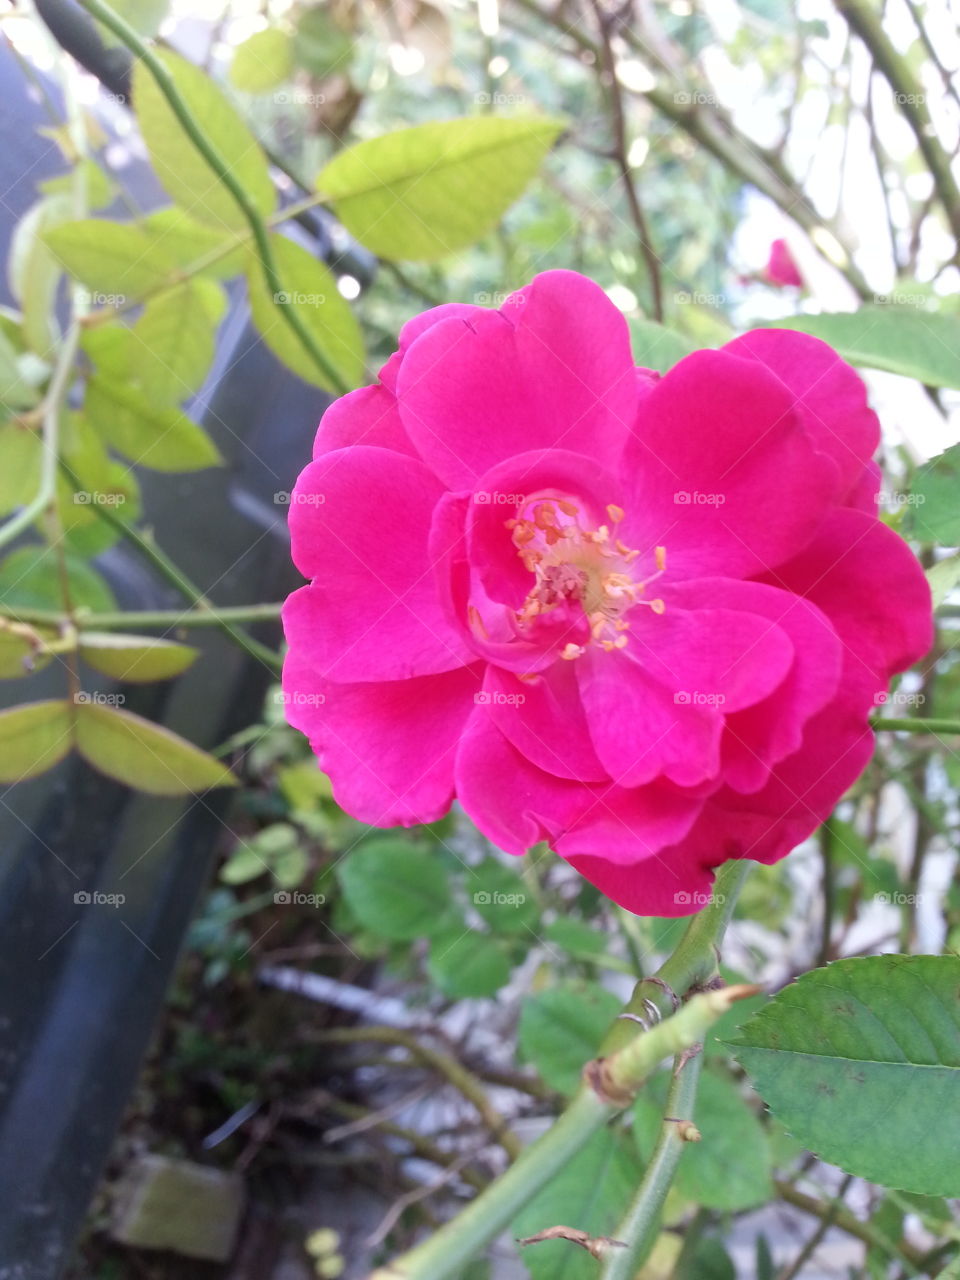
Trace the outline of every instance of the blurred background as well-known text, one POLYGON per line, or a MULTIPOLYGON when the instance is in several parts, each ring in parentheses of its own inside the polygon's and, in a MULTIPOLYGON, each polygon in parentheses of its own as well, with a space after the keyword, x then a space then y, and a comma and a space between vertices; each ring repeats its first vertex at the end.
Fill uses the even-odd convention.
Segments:
MULTIPOLYGON (((928 567, 958 542, 955 472, 924 465, 960 440, 957 410, 960 52, 956 5, 935 0, 501 0, 333 0, 329 3, 124 0, 112 8, 152 49, 177 51, 216 92, 190 98, 212 138, 248 137, 270 176, 269 218, 324 274, 293 258, 282 281, 336 370, 319 373, 245 278, 230 241, 182 214, 173 125, 140 95, 125 42, 73 0, 0 5, 0 255, 0 373, 21 392, 0 397, 0 499, 11 520, 26 507, 39 475, 37 431, 58 369, 65 392, 60 427, 71 482, 0 553, 0 706, 58 696, 65 664, 15 628, 34 627, 47 644, 59 610, 141 617, 140 629, 199 651, 172 684, 91 658, 83 695, 165 726, 234 771, 239 787, 156 797, 121 764, 74 756, 0 793, 0 1280, 360 1277, 485 1184, 553 1116, 631 985, 674 945, 683 922, 629 917, 543 849, 514 864, 458 815, 414 832, 373 832, 340 812, 301 735, 286 726, 277 685, 277 603, 300 582, 287 557, 286 504, 322 412, 340 385, 373 377, 409 316, 446 300, 495 305, 541 270, 566 266, 595 278, 631 322, 639 363, 663 370, 688 351, 765 322, 808 324, 861 364, 884 428, 883 516, 915 541, 928 567), (536 155, 504 153, 492 216, 449 252, 409 251, 361 234, 316 177, 346 148, 416 124, 471 116, 556 121, 536 155), (184 629, 174 612, 212 602, 227 624, 184 629), (910 377, 924 348, 944 376, 910 377), (842 316, 863 311, 872 319, 851 338, 842 316), (91 215, 111 224, 100 236, 75 231, 91 215), (133 250, 114 223, 138 229, 133 250)), ((936 735, 883 739, 874 763, 825 828, 786 863, 752 873, 724 952, 730 975, 776 987, 829 958, 887 950, 954 951, 960 941, 955 756, 936 735)), ((846 1179, 802 1151, 760 1107, 718 1042, 744 1015, 741 1010, 708 1044, 710 1094, 724 1137, 677 1185, 647 1277, 878 1277, 937 1273, 937 1249, 958 1238, 955 1206, 846 1179)), ((639 1148, 614 1169, 575 1161, 539 1219, 608 1212, 641 1166, 646 1118, 636 1115, 639 1148)), ((942 638, 930 662, 891 695, 898 714, 949 717, 960 712, 948 563, 942 638)), ((585 1253, 520 1250, 506 1237, 463 1280, 591 1280, 596 1266, 585 1253)))

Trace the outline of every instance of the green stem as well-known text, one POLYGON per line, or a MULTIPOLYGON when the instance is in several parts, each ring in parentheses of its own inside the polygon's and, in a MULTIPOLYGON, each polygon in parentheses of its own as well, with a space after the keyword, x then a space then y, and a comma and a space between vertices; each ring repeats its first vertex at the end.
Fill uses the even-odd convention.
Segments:
POLYGON ((181 97, 169 70, 134 29, 103 0, 80 0, 82 7, 106 26, 147 68, 164 98, 189 139, 221 183, 233 197, 249 226, 257 251, 267 288, 283 321, 292 329, 332 388, 342 395, 351 388, 316 342, 314 336, 303 322, 296 308, 284 305, 278 300, 283 288, 274 260, 266 224, 244 188, 207 138, 200 123, 195 119, 181 97))
POLYGON ((902 732, 942 734, 960 734, 960 720, 916 717, 899 719, 893 718, 881 718, 871 721, 871 727, 875 730, 884 730, 902 732))
MULTIPOLYGON (((594 1133, 627 1104, 627 1096, 660 1061, 696 1043, 729 1000, 721 990, 694 996, 682 1010, 638 1036, 635 1021, 618 1017, 601 1047, 604 1080, 624 1095, 619 1101, 606 1100, 590 1087, 582 1085, 564 1112, 545 1135, 523 1151, 511 1167, 464 1210, 423 1243, 373 1273, 369 1280, 448 1280, 459 1275, 473 1256, 508 1226, 522 1207, 567 1163, 594 1133)), ((692 920, 672 957, 658 970, 658 981, 641 980, 625 1012, 650 1017, 647 999, 672 1012, 673 1002, 665 987, 680 997, 716 974, 717 948, 729 921, 748 865, 731 861, 719 872, 712 903, 692 920)))
POLYGON ((626 1248, 612 1249, 600 1274, 600 1280, 631 1280, 648 1257, 659 1232, 661 1212, 687 1141, 681 1136, 683 1123, 692 1121, 702 1054, 684 1061, 678 1058, 666 1105, 666 1117, 663 1121, 655 1148, 635 1197, 613 1235, 615 1240, 626 1243, 626 1248))
MULTIPOLYGON (((277 674, 283 665, 280 655, 231 624, 162 550, 156 543, 122 520, 104 504, 97 504, 92 508, 98 517, 130 541, 163 578, 197 609, 210 614, 213 620, 210 624, 217 626, 251 657, 267 666, 277 674)), ((69 466, 61 460, 60 467, 76 491, 81 487, 78 478, 69 466)))
MULTIPOLYGON (((170 610, 85 613, 82 608, 76 609, 72 620, 79 631, 138 630, 142 628, 164 628, 168 629, 218 627, 226 623, 252 623, 278 620, 282 607, 282 603, 264 603, 244 606, 215 606, 202 610, 170 610)), ((48 610, 0 608, 0 617, 31 625, 59 629, 68 619, 63 612, 48 610)))

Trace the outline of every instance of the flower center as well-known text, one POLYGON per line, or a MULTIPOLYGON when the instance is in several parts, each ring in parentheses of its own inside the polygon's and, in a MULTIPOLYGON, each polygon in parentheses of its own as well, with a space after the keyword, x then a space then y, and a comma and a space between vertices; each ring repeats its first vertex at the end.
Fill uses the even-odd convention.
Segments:
MULTIPOLYGON (((542 496, 528 502, 522 514, 505 522, 525 567, 535 576, 535 582, 517 616, 520 626, 532 626, 536 619, 567 603, 580 602, 590 624, 591 641, 607 651, 627 647, 629 623, 625 616, 634 605, 642 604, 661 615, 666 607, 660 598, 646 599, 646 588, 665 571, 666 551, 661 545, 654 548, 656 571, 642 579, 635 577, 633 566, 641 552, 626 546, 610 532, 625 517, 622 509, 610 503, 606 509, 610 522, 594 529, 582 527, 578 505, 566 497, 542 496)), ((573 660, 585 652, 584 646, 568 642, 561 651, 561 657, 573 660)))

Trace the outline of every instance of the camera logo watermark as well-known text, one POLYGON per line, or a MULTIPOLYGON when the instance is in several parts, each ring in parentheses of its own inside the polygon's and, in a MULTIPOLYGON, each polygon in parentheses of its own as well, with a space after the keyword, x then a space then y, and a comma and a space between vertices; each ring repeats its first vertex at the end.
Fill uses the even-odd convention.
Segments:
POLYGON ((118 693, 105 693, 97 691, 91 692, 78 691, 73 698, 74 703, 78 705, 93 705, 118 707, 123 705, 126 701, 125 695, 118 693))
POLYGON ((714 506, 718 507, 724 505, 727 497, 722 493, 706 493, 699 491, 676 491, 672 499, 676 505, 708 506, 714 506))
POLYGON ((326 903, 326 895, 319 893, 308 893, 297 890, 277 890, 272 897, 275 905, 309 906, 315 908, 322 906, 326 903))
POLYGON ((496 891, 481 891, 473 893, 473 901, 476 906, 508 906, 517 907, 526 903, 526 895, 522 893, 507 893, 496 891))
POLYGON ((277 491, 273 496, 274 505, 291 505, 314 506, 325 505, 325 493, 304 493, 293 491, 277 491))
POLYGON ((318 293, 309 293, 297 291, 278 291, 273 294, 273 302, 279 305, 294 305, 319 307, 326 303, 326 295, 318 293))
POLYGON ((719 707, 725 705, 726 697, 720 693, 713 693, 696 690, 691 691, 679 690, 674 693, 674 703, 678 705, 705 706, 719 707))
POLYGON ((127 500, 126 495, 121 493, 79 490, 73 494, 74 505, 115 506, 123 505, 127 500))
POLYGON ((93 891, 78 891, 73 894, 73 902, 78 905, 92 905, 117 907, 123 905, 127 899, 123 893, 105 893, 95 890, 93 891))
POLYGON ((498 691, 481 691, 474 694, 474 702, 478 705, 490 705, 523 706, 527 697, 521 693, 506 693, 498 691))
POLYGON ((674 904, 680 906, 693 906, 699 908, 712 905, 724 906, 727 897, 721 893, 713 893, 678 891, 673 896, 674 904))
POLYGON ((890 693, 884 691, 878 692, 874 697, 874 705, 888 707, 920 707, 927 701, 925 694, 921 692, 911 693, 898 690, 890 693))
POLYGON ((320 706, 325 704, 326 699, 323 693, 310 693, 298 691, 277 691, 274 696, 274 701, 283 706, 320 706))

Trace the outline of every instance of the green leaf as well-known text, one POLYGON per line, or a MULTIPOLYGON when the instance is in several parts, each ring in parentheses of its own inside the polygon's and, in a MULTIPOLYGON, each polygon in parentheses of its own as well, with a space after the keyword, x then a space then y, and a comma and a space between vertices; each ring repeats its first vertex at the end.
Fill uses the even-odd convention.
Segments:
POLYGON ((620 1011, 620 1001, 610 992, 596 984, 568 982, 527 998, 521 1009, 518 1033, 518 1046, 521 1057, 534 1065, 545 1082, 559 1091, 570 1094, 578 1087, 583 1066, 594 1057, 610 1024, 620 1011))
MULTIPOLYGON (((133 101, 140 129, 157 176, 169 195, 192 217, 222 229, 246 227, 246 220, 235 200, 189 139, 144 63, 136 61, 133 76, 133 101)), ((272 213, 276 205, 276 194, 263 151, 235 108, 205 72, 174 53, 164 50, 156 52, 174 81, 177 90, 194 120, 199 122, 206 139, 247 194, 252 205, 263 217, 272 213)))
POLYGON ((917 538, 924 541, 932 541, 949 546, 960 545, 960 445, 954 445, 924 464, 915 474, 911 490, 910 532, 917 538))
POLYGON ((39 488, 42 451, 42 441, 35 431, 11 422, 0 425, 0 514, 5 514, 25 504, 35 495, 39 488))
MULTIPOLYGON (((144 37, 152 37, 156 35, 169 10, 169 0, 111 0, 112 8, 139 34, 144 37)), ((106 44, 115 45, 120 43, 119 38, 101 23, 97 22, 97 28, 106 44)))
POLYGON ((356 144, 338 153, 321 172, 316 183, 321 194, 332 201, 337 215, 352 234, 372 252, 390 259, 431 260, 470 246, 495 227, 506 210, 524 190, 564 126, 560 120, 486 115, 417 125, 356 144))
POLYGON ((537 905, 527 891, 527 886, 521 878, 494 858, 486 858, 473 869, 468 879, 468 885, 476 911, 495 933, 525 933, 529 936, 538 919, 537 905))
POLYGON ((199 650, 189 646, 163 639, 125 634, 85 631, 80 635, 79 654, 93 668, 116 679, 129 682, 149 682, 169 679, 185 671, 199 657, 199 650))
POLYGON ((61 276, 61 266, 46 244, 45 238, 50 231, 73 216, 72 198, 56 194, 44 197, 31 206, 17 224, 12 235, 7 268, 11 291, 21 307, 23 337, 28 348, 45 358, 50 355, 58 340, 58 331, 53 314, 58 284, 61 276))
MULTIPOLYGON (((138 520, 141 510, 139 487, 132 469, 111 458, 99 436, 82 413, 64 412, 61 417, 61 457, 75 477, 76 484, 64 474, 58 474, 56 482, 58 512, 69 548, 83 558, 98 555, 120 539, 123 532, 101 516, 106 510, 128 525, 138 520)), ((43 520, 37 520, 38 528, 43 531, 43 520)))
POLYGON ((353 55, 353 42, 350 34, 341 27, 327 10, 320 6, 302 8, 298 18, 293 45, 293 56, 297 65, 302 67, 318 80, 323 80, 334 74, 346 74, 349 70, 353 55))
POLYGON ((64 700, 50 700, 25 704, 0 712, 0 781, 6 784, 19 782, 46 772, 64 758, 71 746, 71 705, 64 700))
POLYGON ((224 301, 222 290, 211 280, 191 280, 148 301, 141 316, 133 327, 133 335, 139 342, 136 358, 136 379, 144 395, 156 405, 173 405, 182 401, 199 388, 211 366, 215 352, 215 328, 221 318, 224 301))
POLYGON ((811 316, 797 316, 771 322, 773 327, 797 330, 820 338, 836 349, 843 358, 856 365, 883 370, 917 379, 929 386, 960 388, 960 319, 954 316, 895 306, 869 306, 852 313, 829 313, 811 316))
POLYGON ((235 775, 218 760, 167 729, 125 710, 91 701, 90 695, 78 694, 75 699, 76 731, 76 749, 91 764, 105 774, 131 787, 151 794, 171 796, 195 794, 214 788, 239 785, 235 775))
POLYGON ((42 669, 52 661, 52 655, 37 649, 36 636, 46 644, 58 638, 55 633, 37 628, 29 628, 3 617, 0 621, 0 679, 22 678, 42 669))
POLYGON ((407 941, 422 936, 432 936, 449 928, 451 900, 449 883, 435 854, 414 847, 403 839, 385 837, 368 841, 358 847, 339 865, 337 874, 348 903, 363 926, 381 937, 392 940, 407 941))
MULTIPOLYGON (((79 165, 84 178, 86 206, 92 209, 101 209, 112 203, 116 190, 115 184, 94 159, 84 158, 79 165)), ((74 189, 74 178, 73 171, 39 182, 38 189, 47 195, 66 195, 72 197, 74 189)))
POLYGON ((511 968, 509 959, 502 947, 491 935, 474 930, 455 929, 450 932, 434 936, 431 941, 428 969, 433 981, 451 998, 488 997, 495 995, 509 980, 511 968))
POLYGON ((198 275, 221 280, 229 279, 243 272, 246 253, 246 244, 250 235, 248 227, 227 233, 221 228, 214 228, 192 218, 179 207, 171 206, 149 214, 140 225, 147 234, 161 243, 179 271, 190 276, 198 275), (213 258, 207 265, 198 268, 197 264, 207 257, 213 258))
POLYGON ((211 439, 200 426, 175 407, 155 406, 134 387, 97 375, 88 382, 84 406, 85 414, 105 442, 136 464, 160 471, 191 471, 221 464, 222 459, 211 439))
POLYGON ((599 958, 606 950, 607 940, 597 929, 578 919, 570 917, 560 917, 542 928, 543 939, 559 949, 577 957, 599 958))
POLYGON ((291 37, 285 32, 273 26, 253 34, 237 46, 228 73, 231 84, 240 91, 252 94, 260 94, 269 92, 285 82, 291 75, 294 64, 291 37))
POLYGON ((931 566, 926 572, 927 579, 931 589, 932 600, 934 609, 939 608, 946 600, 952 591, 960 582, 960 554, 955 554, 940 561, 931 566))
POLYGON ((132 223, 92 218, 66 222, 45 232, 44 240, 58 263, 75 279, 91 290, 91 303, 95 306, 118 306, 159 288, 168 282, 179 266, 176 256, 160 238, 150 234, 141 226, 132 223))
MULTIPOLYGON (((521 1239, 532 1236, 547 1228, 561 1224, 585 1231, 592 1236, 612 1236, 642 1176, 642 1170, 629 1140, 616 1130, 608 1129, 593 1135, 573 1156, 562 1169, 523 1209, 511 1224, 511 1234, 521 1239)), ((533 1280, 597 1280, 598 1264, 584 1249, 567 1240, 549 1240, 522 1247, 522 1260, 533 1280)))
MULTIPOLYGON (((26 546, 13 551, 0 564, 0 603, 9 609, 60 609, 62 605, 60 571, 57 553, 49 547, 26 546)), ((70 551, 63 555, 73 607, 84 607, 93 612, 111 611, 117 606, 112 593, 100 574, 70 551)))
POLYGON ((253 322, 267 345, 280 360, 307 382, 331 390, 336 390, 281 314, 281 307, 295 308, 303 324, 313 335, 318 345, 348 384, 355 387, 362 378, 364 354, 359 326, 349 306, 339 293, 334 279, 324 264, 291 239, 272 233, 270 240, 281 289, 276 298, 266 285, 259 260, 252 253, 248 261, 247 277, 253 322))
POLYGON ((23 410, 36 404, 39 398, 39 389, 23 374, 22 359, 4 332, 0 331, 0 412, 23 410))
POLYGON ((634 317, 628 321, 636 365, 663 373, 696 349, 694 345, 672 330, 647 319, 634 317))
MULTIPOLYGON (((702 1134, 701 1142, 686 1144, 677 1169, 674 1185, 682 1196, 706 1208, 732 1212, 760 1205, 773 1196, 770 1148, 758 1116, 750 1107, 732 1080, 711 1070, 704 1070, 699 1084, 693 1119, 702 1134)), ((634 1106, 634 1132, 641 1158, 649 1162, 661 1127, 670 1079, 669 1073, 661 1072, 646 1083, 634 1106)))
POLYGON ((766 1104, 804 1146, 848 1172, 878 1184, 928 1195, 960 1196, 960 1169, 956 1157, 956 1134, 944 1118, 955 1115, 960 1078, 960 957, 882 955, 842 960, 808 973, 781 991, 745 1025, 732 1046, 766 1104))

